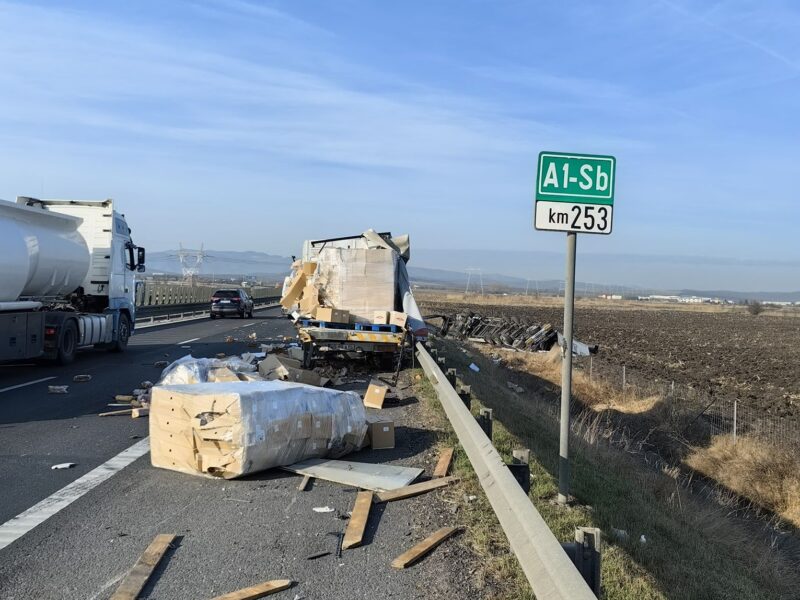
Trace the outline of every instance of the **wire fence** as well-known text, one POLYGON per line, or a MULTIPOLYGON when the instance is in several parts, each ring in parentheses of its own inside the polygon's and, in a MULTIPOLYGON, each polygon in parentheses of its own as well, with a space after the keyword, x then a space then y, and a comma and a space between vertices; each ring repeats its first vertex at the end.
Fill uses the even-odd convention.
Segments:
POLYGON ((623 366, 605 364, 593 356, 579 360, 577 367, 592 380, 606 384, 619 392, 624 399, 652 400, 659 403, 659 410, 668 418, 674 419, 677 427, 686 430, 692 427, 701 429, 709 435, 731 435, 734 440, 743 436, 761 439, 778 446, 787 446, 800 449, 800 410, 780 410, 779 405, 792 407, 793 400, 759 405, 758 400, 733 397, 711 385, 705 387, 688 385, 669 380, 651 381, 623 366))

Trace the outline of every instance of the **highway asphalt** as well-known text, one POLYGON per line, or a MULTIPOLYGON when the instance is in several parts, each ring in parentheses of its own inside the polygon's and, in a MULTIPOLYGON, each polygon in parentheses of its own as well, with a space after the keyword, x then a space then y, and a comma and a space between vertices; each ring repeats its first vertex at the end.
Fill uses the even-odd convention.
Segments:
MULTIPOLYGON (((297 492, 298 476, 276 470, 235 481, 208 479, 152 468, 147 453, 0 551, 0 596, 4 599, 106 599, 157 533, 173 533, 180 536, 175 548, 169 551, 140 598, 208 598, 269 579, 289 578, 299 582, 293 589, 277 594, 275 598, 444 598, 483 597, 471 581, 477 562, 460 539, 451 540, 414 568, 398 572, 389 566, 393 558, 443 525, 454 525, 456 511, 436 493, 373 508, 364 547, 345 551, 341 559, 335 558, 336 533, 344 531, 347 522, 339 517, 351 510, 357 490, 332 483, 317 481, 306 492, 297 492), (322 550, 333 554, 309 561, 306 557, 322 550), (334 513, 315 513, 312 507, 334 507, 334 513)), ((155 361, 173 360, 191 352, 195 357, 246 352, 246 336, 254 331, 261 343, 295 332, 275 308, 256 313, 255 319, 206 320, 142 330, 135 335, 126 354, 85 351, 69 366, 36 365, 0 367, 0 525, 147 437, 147 419, 96 416, 119 394, 129 393, 144 380, 157 381, 160 373, 155 361), (47 394, 47 385, 69 385, 68 394, 47 394), (75 374, 92 374, 91 382, 77 384, 71 380, 75 374), (53 471, 51 465, 66 462, 77 463, 73 469, 53 471), (241 341, 225 343, 226 335, 241 341)), ((396 422, 397 449, 371 450, 352 455, 350 459, 420 466, 430 473, 437 458, 431 449, 436 434, 426 430, 420 405, 412 397, 381 412, 396 422)))

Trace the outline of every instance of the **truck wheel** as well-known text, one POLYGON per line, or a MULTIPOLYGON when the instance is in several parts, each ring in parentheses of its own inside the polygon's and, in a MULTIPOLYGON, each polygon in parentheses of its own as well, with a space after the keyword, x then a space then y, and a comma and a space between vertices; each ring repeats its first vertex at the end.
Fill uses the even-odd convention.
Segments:
POLYGON ((130 321, 126 314, 122 313, 119 318, 119 326, 117 339, 112 343, 110 348, 112 352, 122 352, 126 349, 131 332, 130 321))
POLYGON ((78 338, 78 332, 77 327, 74 321, 70 320, 64 323, 59 342, 57 354, 57 363, 65 365, 74 361, 77 348, 78 338))

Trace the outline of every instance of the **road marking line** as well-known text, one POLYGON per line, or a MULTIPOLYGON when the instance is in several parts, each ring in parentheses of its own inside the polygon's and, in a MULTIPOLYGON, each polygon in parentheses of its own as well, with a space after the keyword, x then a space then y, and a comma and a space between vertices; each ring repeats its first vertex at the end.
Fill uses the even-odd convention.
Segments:
POLYGON ((43 500, 0 526, 0 549, 3 549, 57 513, 104 481, 148 452, 150 448, 149 438, 145 438, 43 500))
POLYGON ((56 376, 50 376, 52 377, 47 377, 36 380, 29 382, 8 387, 0 389, 0 393, 1 393, 24 387, 51 380, 56 378, 56 376))
POLYGON ((188 344, 188 343, 196 341, 202 338, 196 337, 198 338, 194 338, 180 342, 179 341, 176 345, 188 344))

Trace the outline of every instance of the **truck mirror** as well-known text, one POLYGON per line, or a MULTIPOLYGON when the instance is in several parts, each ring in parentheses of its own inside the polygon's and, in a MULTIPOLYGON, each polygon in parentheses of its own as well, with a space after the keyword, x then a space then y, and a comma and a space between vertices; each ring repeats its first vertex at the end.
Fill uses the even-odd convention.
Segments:
POLYGON ((137 269, 140 273, 144 271, 145 261, 145 248, 141 247, 137 247, 137 269))

